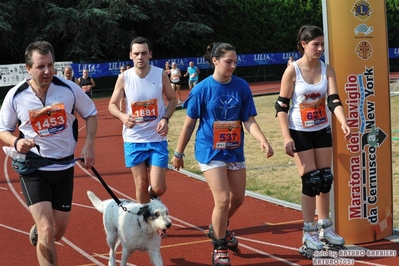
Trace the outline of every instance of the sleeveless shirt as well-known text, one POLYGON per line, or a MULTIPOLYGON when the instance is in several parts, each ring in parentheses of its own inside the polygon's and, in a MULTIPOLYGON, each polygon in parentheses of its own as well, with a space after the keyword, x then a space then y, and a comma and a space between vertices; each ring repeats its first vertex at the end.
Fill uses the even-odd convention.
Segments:
POLYGON ((289 128, 294 130, 303 131, 317 131, 322 129, 330 125, 329 121, 310 127, 304 127, 302 121, 300 110, 301 103, 305 103, 307 104, 316 102, 322 98, 326 98, 327 89, 328 87, 327 70, 327 66, 324 62, 320 61, 321 65, 321 77, 320 81, 316 84, 310 84, 305 81, 302 75, 299 67, 296 62, 291 63, 295 69, 296 75, 296 79, 293 93, 291 98, 292 102, 292 106, 288 116, 289 128))
POLYGON ((144 103, 156 100, 156 105, 150 108, 156 107, 157 116, 153 120, 136 123, 133 128, 127 128, 124 124, 122 135, 125 142, 133 142, 137 143, 156 142, 166 140, 166 138, 159 135, 156 130, 158 124, 165 113, 165 106, 163 98, 163 86, 162 79, 163 69, 152 66, 146 77, 141 78, 135 73, 134 68, 129 69, 122 73, 124 77, 124 87, 126 99, 127 113, 132 114, 132 103, 142 102, 144 103))

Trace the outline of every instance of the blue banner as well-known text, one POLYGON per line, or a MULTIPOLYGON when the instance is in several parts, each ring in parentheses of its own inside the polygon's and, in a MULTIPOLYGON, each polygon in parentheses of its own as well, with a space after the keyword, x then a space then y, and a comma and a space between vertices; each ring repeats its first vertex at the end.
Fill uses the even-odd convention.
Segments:
MULTIPOLYGON (((238 55, 238 59, 237 66, 240 67, 287 64, 287 62, 291 56, 296 60, 300 58, 301 54, 298 52, 289 52, 285 53, 269 53, 247 54, 238 55)), ((95 78, 111 76, 117 76, 120 72, 120 66, 126 66, 128 63, 132 65, 133 61, 115 61, 117 62, 93 63, 73 63, 72 66, 75 78, 79 78, 82 74, 83 69, 88 69, 90 77, 95 78)), ((167 60, 169 63, 175 62, 184 75, 191 60, 199 69, 209 69, 211 67, 203 57, 189 57, 187 58, 178 58, 156 59, 150 60, 151 65, 163 68, 167 60)), ((399 58, 399 48, 389 48, 389 58, 399 58)), ((323 56, 320 60, 324 60, 323 56)))
MULTIPOLYGON (((266 65, 286 64, 291 55, 296 61, 301 55, 297 52, 288 52, 286 53, 270 53, 246 54, 238 55, 237 67, 242 67, 266 65)), ((133 61, 119 61, 115 62, 95 63, 73 63, 72 66, 74 72, 74 76, 78 78, 78 77, 82 76, 83 69, 88 69, 90 77, 94 78, 112 76, 117 76, 120 72, 120 66, 130 63, 132 65, 133 61)), ((169 63, 175 62, 180 70, 185 73, 189 65, 190 61, 194 62, 194 65, 201 69, 207 69, 212 68, 203 57, 189 57, 187 58, 177 58, 155 59, 149 61, 151 65, 163 68, 167 60, 169 63)))
POLYGON ((389 48, 389 59, 399 58, 399 48, 389 48))

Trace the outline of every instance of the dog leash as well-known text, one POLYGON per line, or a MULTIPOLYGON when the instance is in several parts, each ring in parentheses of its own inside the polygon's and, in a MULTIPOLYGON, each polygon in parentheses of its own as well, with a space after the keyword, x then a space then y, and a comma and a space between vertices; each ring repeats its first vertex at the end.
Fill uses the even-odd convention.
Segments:
MULTIPOLYGON (((114 200, 120 208, 121 207, 124 211, 128 212, 127 208, 124 206, 123 205, 123 204, 113 192, 106 183, 96 169, 92 165, 91 170, 95 175, 101 183, 103 186, 114 200)), ((82 158, 77 158, 74 160, 84 162, 84 159, 82 158)))

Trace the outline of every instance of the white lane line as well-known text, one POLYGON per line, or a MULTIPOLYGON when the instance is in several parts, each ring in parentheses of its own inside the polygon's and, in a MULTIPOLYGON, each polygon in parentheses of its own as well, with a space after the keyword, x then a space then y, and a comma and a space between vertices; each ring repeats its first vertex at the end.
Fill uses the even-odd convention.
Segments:
MULTIPOLYGON (((16 232, 24 234, 29 236, 31 234, 28 232, 26 232, 22 230, 12 227, 2 224, 0 224, 0 227, 2 227, 10 230, 16 232)), ((57 241, 54 243, 57 245, 63 246, 63 244, 57 241)))
MULTIPOLYGON (((29 210, 25 202, 16 191, 12 185, 12 183, 8 174, 7 168, 8 156, 5 157, 4 166, 4 175, 8 185, 10 189, 14 195, 26 210, 29 211, 29 210)), ((79 253, 89 260, 96 263, 97 265, 101 265, 106 266, 92 256, 84 251, 74 244, 64 237, 61 239, 72 248, 79 253)))
MULTIPOLYGON (((289 265, 299 265, 289 261, 275 256, 262 251, 260 251, 256 249, 246 245, 239 243, 240 247, 243 247, 255 252, 261 255, 263 255, 285 263, 289 265)), ((173 216, 170 216, 171 219, 177 221, 182 224, 183 224, 189 228, 193 228, 202 232, 205 230, 194 225, 177 218, 173 216)), ((133 198, 112 187, 113 186, 109 186, 109 187, 112 191, 121 195, 126 199, 128 199, 132 201, 136 201, 133 198)), ((91 173, 86 169, 84 168, 79 164, 77 164, 77 165, 97 182, 101 183, 95 175, 91 173)), ((83 205, 81 205, 85 207, 87 206, 83 205)), ((289 248, 291 247, 286 247, 289 248)))

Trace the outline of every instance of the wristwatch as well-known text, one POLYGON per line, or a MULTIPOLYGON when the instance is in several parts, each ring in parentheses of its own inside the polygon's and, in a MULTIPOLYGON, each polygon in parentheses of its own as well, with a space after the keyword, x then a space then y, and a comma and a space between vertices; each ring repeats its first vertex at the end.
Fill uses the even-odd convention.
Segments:
POLYGON ((164 119, 168 122, 166 123, 169 123, 169 118, 167 117, 162 117, 161 120, 164 119))

